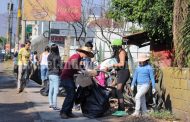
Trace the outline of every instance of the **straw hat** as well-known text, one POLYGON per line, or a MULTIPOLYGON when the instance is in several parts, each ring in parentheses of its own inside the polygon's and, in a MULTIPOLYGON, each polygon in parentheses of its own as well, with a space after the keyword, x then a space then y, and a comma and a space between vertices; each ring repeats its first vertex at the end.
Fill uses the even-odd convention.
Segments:
POLYGON ((83 47, 76 49, 76 51, 81 52, 87 55, 88 57, 93 58, 94 56, 94 54, 92 53, 90 48, 89 47, 83 46, 83 47))
POLYGON ((138 62, 142 62, 148 60, 149 60, 149 56, 146 54, 140 54, 138 57, 138 62))

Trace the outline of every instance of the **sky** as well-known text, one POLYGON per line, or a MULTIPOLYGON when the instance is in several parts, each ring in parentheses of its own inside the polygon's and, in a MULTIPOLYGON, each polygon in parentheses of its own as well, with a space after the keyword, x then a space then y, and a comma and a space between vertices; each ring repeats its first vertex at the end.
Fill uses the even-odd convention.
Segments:
POLYGON ((14 7, 15 11, 18 5, 18 0, 0 0, 0 13, 4 13, 7 12, 7 3, 11 1, 14 3, 14 7))
MULTIPOLYGON (((4 13, 7 12, 7 3, 11 1, 14 3, 14 7, 15 11, 18 5, 18 0, 0 0, 0 13, 4 13)), ((93 1, 94 6, 98 6, 104 2, 102 2, 103 0, 82 0, 85 1, 93 1)), ((107 1, 109 0, 104 0, 106 1, 107 1)), ((24 1, 25 0, 23 0, 23 1, 24 1)))
MULTIPOLYGON (((7 31, 7 19, 8 21, 7 6, 8 2, 13 2, 14 6, 14 23, 13 25, 15 28, 13 28, 13 34, 14 32, 16 27, 16 20, 17 12, 18 0, 0 0, 0 21, 1 19, 0 26, 0 36, 5 36, 7 31)), ((95 11, 99 13, 100 11, 100 9, 99 9, 104 0, 85 0, 81 0, 84 2, 82 3, 87 3, 87 1, 90 3, 94 3, 89 5, 91 6, 90 7, 96 8, 95 11)), ((110 0, 106 0, 104 1, 108 1, 110 0)))
MULTIPOLYGON (((0 21, 1 19, 0 26, 0 36, 4 36, 5 37, 7 33, 7 27, 8 29, 7 25, 8 26, 7 22, 8 20, 7 7, 7 3, 11 1, 11 0, 0 0, 0 21)), ((13 30, 13 34, 15 33, 16 29, 16 17, 17 13, 16 10, 17 12, 18 0, 12 0, 13 4, 14 4, 13 8, 14 6, 14 16, 13 20, 14 18, 13 30)))

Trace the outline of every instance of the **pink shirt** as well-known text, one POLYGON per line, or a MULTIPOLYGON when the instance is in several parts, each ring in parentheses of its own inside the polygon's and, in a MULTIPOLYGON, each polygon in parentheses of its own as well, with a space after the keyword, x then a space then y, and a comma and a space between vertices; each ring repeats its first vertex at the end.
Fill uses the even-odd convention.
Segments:
POLYGON ((61 74, 61 79, 73 79, 74 74, 77 74, 77 72, 79 69, 80 65, 79 64, 81 60, 82 59, 78 53, 74 54, 69 58, 67 62, 65 62, 65 64, 61 74), (72 64, 74 60, 74 62, 76 63, 72 64))

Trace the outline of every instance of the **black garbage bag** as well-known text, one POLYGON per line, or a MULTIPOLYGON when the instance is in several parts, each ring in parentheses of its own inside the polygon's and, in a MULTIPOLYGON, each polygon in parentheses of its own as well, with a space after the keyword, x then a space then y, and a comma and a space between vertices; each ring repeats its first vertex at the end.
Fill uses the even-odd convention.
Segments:
POLYGON ((63 88, 62 87, 59 91, 58 96, 63 97, 67 96, 66 95, 66 90, 63 88))
POLYGON ((48 96, 49 91, 49 87, 44 87, 40 90, 40 94, 43 96, 48 96))
POLYGON ((110 92, 105 88, 97 84, 93 84, 91 87, 83 88, 82 93, 81 91, 81 96, 82 98, 80 102, 83 115, 89 118, 95 118, 103 116, 105 112, 109 109, 110 105, 109 102, 110 92))
POLYGON ((48 96, 49 90, 49 80, 45 80, 44 82, 44 86, 43 86, 41 90, 40 88, 40 94, 43 96, 48 96))
MULTIPOLYGON (((43 88, 40 90, 40 94, 43 96, 48 96, 49 90, 49 81, 47 80, 43 83, 45 83, 43 88)), ((63 97, 67 96, 66 95, 66 92, 64 88, 62 87, 59 91, 58 96, 63 97)))
POLYGON ((42 83, 40 71, 40 66, 35 64, 33 65, 33 69, 30 76, 30 79, 41 85, 42 83))
POLYGON ((75 101, 75 104, 80 104, 84 102, 87 96, 88 97, 89 96, 92 88, 92 84, 91 86, 85 87, 81 87, 80 85, 77 89, 75 101))

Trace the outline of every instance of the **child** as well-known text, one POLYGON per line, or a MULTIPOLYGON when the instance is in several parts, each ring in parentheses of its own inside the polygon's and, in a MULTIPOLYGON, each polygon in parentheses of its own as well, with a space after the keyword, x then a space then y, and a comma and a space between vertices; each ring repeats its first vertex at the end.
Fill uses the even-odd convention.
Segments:
POLYGON ((149 89, 150 85, 150 81, 152 81, 152 93, 154 94, 156 90, 155 89, 155 82, 153 70, 152 66, 148 63, 149 57, 145 54, 141 54, 138 59, 139 65, 136 69, 134 75, 131 87, 132 90, 134 90, 134 86, 136 83, 137 87, 137 93, 135 97, 136 104, 135 107, 135 112, 131 115, 135 116, 139 116, 140 114, 140 110, 141 108, 142 115, 146 115, 147 111, 145 95, 149 89))
POLYGON ((36 65, 38 65, 39 61, 37 54, 37 51, 34 51, 32 59, 32 63, 36 65))

